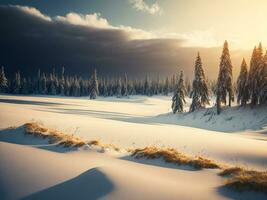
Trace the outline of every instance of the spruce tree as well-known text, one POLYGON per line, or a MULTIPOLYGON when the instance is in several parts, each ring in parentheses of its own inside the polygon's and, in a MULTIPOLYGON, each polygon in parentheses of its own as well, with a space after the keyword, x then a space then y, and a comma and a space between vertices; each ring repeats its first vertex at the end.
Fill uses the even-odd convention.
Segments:
POLYGON ((206 106, 206 104, 209 104, 209 100, 208 87, 207 85, 205 76, 204 71, 202 67, 202 62, 199 53, 198 54, 195 63, 195 78, 194 78, 192 91, 190 96, 193 100, 189 111, 192 112, 199 109, 200 108, 202 108, 206 106))
POLYGON ((124 96, 128 96, 128 82, 127 75, 125 72, 124 77, 124 78, 122 86, 122 95, 124 96))
POLYGON ((251 101, 251 105, 252 107, 259 103, 259 96, 260 90, 259 92, 260 86, 260 75, 261 67, 263 63, 262 51, 262 47, 261 42, 258 47, 259 48, 254 47, 250 63, 249 80, 249 89, 251 101))
POLYGON ((186 102, 185 99, 185 90, 186 90, 185 88, 183 76, 183 71, 181 71, 180 74, 179 80, 177 86, 176 86, 174 94, 172 100, 172 108, 174 115, 177 111, 179 112, 183 112, 183 107, 186 102))
POLYGON ((8 81, 5 75, 4 68, 5 67, 1 67, 0 78, 0 92, 6 92, 6 90, 8 86, 8 81))
POLYGON ((92 76, 91 81, 90 97, 90 99, 96 99, 97 96, 99 92, 98 89, 98 85, 97 72, 95 68, 94 73, 92 76))
POLYGON ((20 94, 21 90, 21 78, 19 70, 17 73, 16 71, 15 78, 13 86, 13 93, 16 94, 20 94))
POLYGON ((232 65, 229 52, 228 45, 227 41, 225 41, 222 54, 220 59, 219 72, 217 83, 216 93, 217 95, 216 101, 217 109, 217 113, 220 114, 221 110, 221 103, 222 103, 226 104, 226 100, 227 94, 228 92, 229 102, 229 106, 231 106, 231 101, 235 100, 234 99, 234 96, 232 80, 232 65))
POLYGON ((148 96, 152 95, 150 93, 150 84, 148 75, 146 75, 145 78, 143 89, 144 90, 143 94, 148 96))
POLYGON ((117 81, 116 94, 117 98, 120 98, 122 95, 122 85, 120 77, 117 81))
POLYGON ((243 59, 241 66, 240 73, 237 82, 237 101, 239 104, 240 102, 242 106, 246 105, 247 101, 248 103, 249 98, 248 81, 248 74, 247 65, 244 58, 243 59))
POLYGON ((65 88, 64 87, 65 83, 65 79, 64 75, 65 71, 64 67, 62 67, 61 78, 59 82, 59 94, 62 96, 64 96, 65 92, 65 88))
POLYGON ((47 94, 47 81, 46 76, 43 72, 42 75, 40 79, 40 94, 47 94))
POLYGON ((259 92, 260 100, 260 104, 264 104, 267 103, 267 50, 263 59, 263 66, 260 73, 260 94, 259 92))
POLYGON ((166 95, 168 95, 170 91, 170 87, 169 78, 167 77, 166 76, 165 83, 163 91, 164 95, 168 96, 166 95))
POLYGON ((24 94, 28 94, 29 93, 28 88, 28 84, 26 78, 23 78, 22 80, 21 89, 21 93, 24 94))

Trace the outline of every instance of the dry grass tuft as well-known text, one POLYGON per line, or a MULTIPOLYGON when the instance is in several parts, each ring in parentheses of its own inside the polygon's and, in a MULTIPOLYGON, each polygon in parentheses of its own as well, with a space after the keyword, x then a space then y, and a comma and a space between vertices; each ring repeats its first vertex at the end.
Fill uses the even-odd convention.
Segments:
POLYGON ((30 122, 32 123, 27 123, 24 125, 25 131, 25 133, 31 135, 49 139, 49 143, 58 143, 58 145, 61 145, 65 147, 81 147, 87 144, 90 146, 97 146, 103 149, 112 149, 116 151, 120 151, 120 148, 112 144, 103 144, 99 141, 98 140, 94 140, 87 142, 82 139, 79 137, 72 135, 63 133, 63 132, 56 130, 47 128, 38 123, 34 122, 30 122))
POLYGON ((252 170, 248 170, 238 167, 231 167, 233 168, 228 168, 224 170, 220 173, 220 175, 225 176, 229 176, 227 180, 225 185, 229 187, 231 187, 239 191, 251 190, 264 192, 267 193, 267 171, 261 172, 252 170))
POLYGON ((133 150, 132 155, 134 157, 138 159, 141 158, 154 159, 158 158, 162 158, 166 161, 165 162, 178 164, 179 165, 188 165, 193 167, 196 169, 210 168, 208 169, 220 168, 220 166, 211 160, 201 157, 191 157, 187 155, 183 154, 172 148, 160 149, 156 147, 146 147, 142 149, 137 149, 133 150))
POLYGON ((56 130, 46 128, 39 124, 35 122, 30 122, 32 123, 27 123, 24 125, 25 129, 25 133, 31 135, 49 139, 49 143, 59 143, 57 144, 62 145, 65 147, 80 147, 86 144, 87 143, 80 138, 76 136, 67 134, 64 133, 56 130))
POLYGON ((227 168, 223 169, 224 170, 220 172, 219 175, 224 176, 231 176, 239 173, 243 171, 244 171, 244 169, 240 167, 231 167, 227 168))
POLYGON ((112 149, 118 152, 120 151, 120 148, 112 144, 103 144, 99 141, 97 140, 93 140, 86 143, 91 146, 94 145, 92 146, 97 146, 103 149, 112 149))

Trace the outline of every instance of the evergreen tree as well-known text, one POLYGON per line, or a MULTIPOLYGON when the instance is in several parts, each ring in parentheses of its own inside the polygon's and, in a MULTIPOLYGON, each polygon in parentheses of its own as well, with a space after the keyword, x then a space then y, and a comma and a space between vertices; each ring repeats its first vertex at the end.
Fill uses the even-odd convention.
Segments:
POLYGON ((165 84, 163 90, 164 95, 168 96, 166 95, 168 95, 170 91, 170 86, 169 79, 170 78, 166 77, 165 84))
POLYGON ((216 93, 217 95, 216 101, 217 109, 217 113, 220 114, 221 110, 221 103, 222 103, 226 104, 226 100, 227 94, 228 92, 229 100, 229 106, 231 106, 231 101, 235 100, 234 99, 233 87, 232 82, 232 66, 229 52, 228 45, 227 41, 225 41, 222 54, 220 60, 219 73, 217 83, 216 93))
POLYGON ((122 86, 122 95, 124 96, 128 96, 128 82, 127 75, 125 72, 124 77, 124 78, 122 86))
POLYGON ((29 93, 28 88, 28 84, 26 78, 23 78, 22 80, 21 89, 21 93, 24 94, 28 94, 29 93))
POLYGON ((47 81, 46 76, 43 72, 40 79, 40 94, 47 94, 47 81))
POLYGON ((99 94, 98 85, 97 72, 95 68, 94 73, 92 76, 91 81, 90 97, 90 99, 96 99, 97 95, 99 94))
POLYGON ((186 91, 184 84, 183 75, 183 71, 181 71, 178 83, 175 90, 172 100, 172 108, 174 115, 177 111, 179 112, 183 112, 183 107, 186 102, 185 99, 185 89, 186 91))
POLYGON ((19 70, 17 73, 16 71, 15 78, 13 86, 13 93, 16 94, 20 94, 21 90, 21 78, 19 70))
POLYGON ((117 82, 116 92, 117 98, 120 98, 122 95, 122 88, 121 79, 119 78, 117 82))
POLYGON ((263 66, 260 73, 260 95, 259 93, 260 99, 260 104, 262 104, 267 103, 267 50, 263 59, 263 66))
POLYGON ((143 89, 144 87, 143 91, 144 90, 143 94, 149 96, 151 96, 150 91, 150 86, 148 74, 147 76, 146 74, 144 84, 143 89))
POLYGON ((260 70, 263 63, 262 50, 261 42, 258 47, 259 48, 254 47, 250 63, 249 80, 249 89, 251 101, 251 105, 252 107, 259 103, 259 96, 260 90, 259 92, 260 86, 260 70))
POLYGON ((55 77, 54 73, 52 74, 50 74, 48 81, 48 94, 52 95, 56 95, 56 88, 55 81, 55 77))
POLYGON ((4 68, 5 67, 1 67, 0 78, 0 92, 6 92, 6 90, 8 86, 8 81, 5 75, 4 68))
POLYGON ((65 83, 65 79, 64 75, 65 71, 64 67, 62 67, 61 78, 59 82, 59 94, 62 96, 64 96, 65 92, 64 90, 66 89, 64 87, 65 83))
POLYGON ((106 97, 108 96, 108 90, 106 80, 104 80, 103 83, 103 96, 106 97))
POLYGON ((242 106, 246 105, 249 99, 248 76, 247 64, 246 63, 244 58, 241 65, 241 68, 239 76, 237 82, 237 101, 239 104, 240 102, 242 106))
POLYGON ((202 67, 202 62, 199 53, 198 54, 195 63, 195 78, 194 78, 192 91, 190 97, 193 98, 191 106, 189 111, 192 112, 201 108, 205 107, 206 104, 210 104, 209 103, 208 86, 207 85, 205 76, 204 71, 202 67))
POLYGON ((72 95, 77 97, 80 96, 80 86, 79 81, 77 77, 75 77, 73 82, 73 86, 72 95))

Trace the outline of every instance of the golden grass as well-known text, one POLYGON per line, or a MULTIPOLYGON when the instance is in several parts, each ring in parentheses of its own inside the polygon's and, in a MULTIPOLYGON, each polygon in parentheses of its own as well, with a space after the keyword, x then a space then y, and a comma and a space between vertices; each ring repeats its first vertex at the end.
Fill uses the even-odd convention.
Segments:
POLYGON ((25 131, 25 133, 30 135, 37 136, 44 138, 48 138, 49 139, 49 143, 59 143, 57 144, 62 145, 65 147, 80 147, 86 144, 86 142, 80 138, 76 136, 72 135, 66 134, 57 130, 51 129, 49 129, 35 122, 30 122, 32 123, 27 123, 24 125, 25 131))
MULTIPOLYGON (((267 171, 263 172, 256 171, 252 170, 247 170, 243 168, 239 167, 226 167, 221 165, 214 161, 200 156, 194 157, 184 154, 172 148, 167 148, 161 149, 152 146, 139 149, 128 149, 127 152, 131 153, 132 156, 137 159, 142 158, 153 159, 162 158, 165 162, 169 163, 173 163, 179 165, 187 165, 192 167, 196 169, 204 169, 202 168, 211 169, 219 169, 223 170, 218 174, 227 178, 225 185, 233 188, 239 191, 248 190, 252 190, 259 191, 267 193, 267 171)), ((66 147, 81 147, 85 145, 101 147, 103 149, 112 149, 116 151, 120 151, 120 148, 112 144, 104 144, 97 140, 93 140, 88 142, 76 136, 67 134, 53 129, 49 129, 38 123, 34 122, 30 123, 27 123, 24 125, 25 133, 30 135, 37 136, 44 138, 48 138, 50 143, 57 143, 66 147)))
POLYGON ((172 148, 160 149, 156 147, 146 147, 142 149, 137 149, 133 150, 132 155, 134 157, 138 159, 139 158, 155 159, 156 158, 163 158, 165 162, 172 163, 179 165, 188 165, 193 167, 196 169, 200 169, 207 168, 211 169, 220 168, 220 166, 213 161, 206 158, 200 157, 193 157, 183 154, 172 148))
POLYGON ((228 176, 228 178, 225 184, 226 186, 231 187, 239 191, 251 190, 264 192, 267 193, 267 171, 259 172, 260 171, 251 170, 247 170, 243 168, 239 167, 230 167, 232 168, 227 168, 223 170, 220 174, 220 175, 224 176, 228 176))
POLYGON ((120 151, 120 148, 115 145, 111 144, 104 144, 97 140, 93 140, 86 143, 91 146, 92 145, 97 146, 103 149, 112 149, 118 152, 120 151))
POLYGON ((39 123, 35 122, 30 122, 32 123, 28 123, 24 124, 25 132, 27 134, 44 138, 48 138, 49 139, 49 143, 58 143, 58 145, 61 145, 65 147, 81 147, 87 144, 90 146, 97 146, 103 149, 112 149, 116 151, 120 151, 120 148, 112 144, 103 144, 99 141, 97 140, 93 140, 88 142, 79 137, 72 135, 63 133, 63 132, 57 130, 51 129, 49 129, 45 127, 39 123))

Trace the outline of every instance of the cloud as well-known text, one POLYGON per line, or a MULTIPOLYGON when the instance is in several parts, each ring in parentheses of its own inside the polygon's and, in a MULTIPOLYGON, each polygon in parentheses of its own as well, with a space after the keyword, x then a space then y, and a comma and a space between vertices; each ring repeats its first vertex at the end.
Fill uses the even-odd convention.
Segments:
MULTIPOLYGON (((0 65, 6 67, 7 73, 12 73, 18 69, 25 74, 30 74, 37 73, 38 67, 43 71, 50 71, 54 67, 59 70, 63 65, 68 73, 73 73, 82 75, 88 77, 90 72, 95 68, 102 74, 115 75, 122 74, 126 72, 131 76, 142 76, 147 73, 152 74, 168 74, 177 72, 183 68, 186 75, 192 76, 194 61, 197 51, 200 51, 206 72, 208 76, 213 78, 217 76, 219 57, 221 52, 221 48, 214 47, 210 48, 187 46, 186 36, 177 36, 167 35, 161 38, 159 33, 152 33, 143 30, 125 26, 112 26, 108 21, 99 14, 95 13, 86 15, 82 15, 75 13, 70 13, 64 16, 49 17, 34 8, 17 6, 0 6, 0 22, 1 26, 0 49, 0 65)), ((244 54, 232 52, 232 60, 234 64, 240 62, 244 54)), ((239 72, 238 68, 233 69, 239 72)))
POLYGON ((149 6, 145 1, 146 0, 130 0, 130 2, 134 9, 137 9, 135 10, 145 12, 152 15, 161 15, 163 12, 161 8, 157 2, 156 2, 149 6))
POLYGON ((43 14, 38 10, 35 8, 34 7, 22 6, 17 5, 13 6, 12 5, 9 7, 13 7, 25 12, 31 15, 38 17, 47 21, 51 21, 51 18, 50 17, 43 14))
POLYGON ((59 16, 55 17, 55 20, 71 24, 76 25, 87 26, 91 27, 104 28, 112 28, 112 27, 105 18, 102 18, 100 13, 87 14, 85 15, 75 13, 71 12, 72 13, 69 13, 65 16, 59 16))

